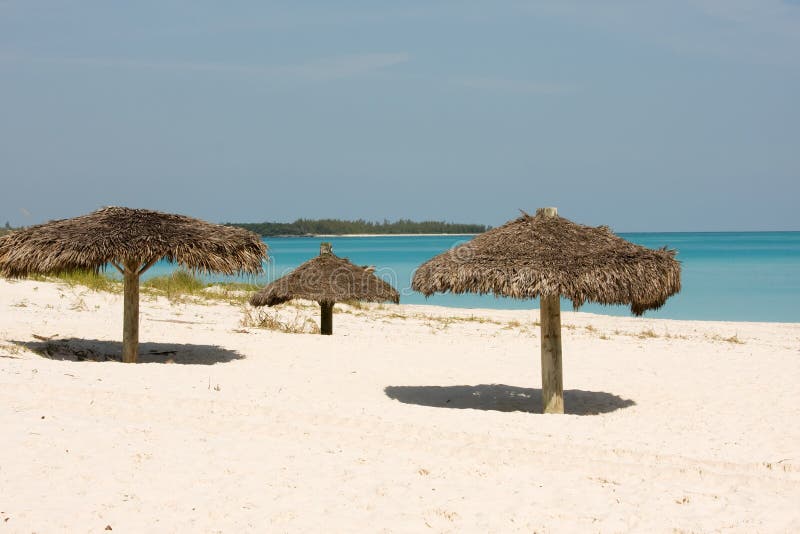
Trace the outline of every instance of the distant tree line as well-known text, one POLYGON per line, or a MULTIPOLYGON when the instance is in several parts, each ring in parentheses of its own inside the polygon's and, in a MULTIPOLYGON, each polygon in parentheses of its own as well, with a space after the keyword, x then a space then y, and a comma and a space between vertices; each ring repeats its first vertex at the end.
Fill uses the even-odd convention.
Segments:
POLYGON ((475 224, 460 224, 437 221, 427 221, 417 222, 406 219, 402 219, 392 222, 385 220, 381 222, 376 222, 359 219, 354 221, 334 219, 298 219, 290 223, 267 222, 257 223, 225 223, 231 226, 241 227, 264 236, 297 236, 321 234, 468 234, 482 233, 491 227, 475 224))
POLYGON ((5 224, 0 229, 0 236, 1 236, 13 230, 14 228, 10 226, 10 224, 7 220, 5 224))

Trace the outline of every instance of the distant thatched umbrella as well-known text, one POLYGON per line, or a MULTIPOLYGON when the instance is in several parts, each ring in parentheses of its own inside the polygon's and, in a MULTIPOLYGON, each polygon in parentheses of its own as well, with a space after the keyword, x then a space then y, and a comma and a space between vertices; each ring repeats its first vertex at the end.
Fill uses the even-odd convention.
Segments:
POLYGON ((548 413, 563 413, 560 324, 560 296, 570 299, 576 309, 587 301, 609 304, 629 304, 634 315, 641 315, 644 311, 661 307, 668 297, 680 291, 680 265, 674 251, 649 249, 629 242, 615 235, 605 226, 595 228, 577 224, 558 216, 555 207, 537 210, 535 218, 525 213, 517 219, 479 235, 469 242, 437 256, 420 266, 413 278, 412 288, 428 296, 436 292, 491 294, 516 298, 531 298, 540 297, 543 405, 548 413))
POLYGON ((321 243, 319 256, 304 263, 288 274, 272 282, 254 294, 250 301, 253 306, 273 306, 294 299, 303 299, 317 301, 321 308, 321 335, 332 335, 332 311, 335 303, 346 301, 390 302, 399 303, 399 294, 391 285, 374 275, 372 268, 356 266, 348 260, 334 255, 330 243, 321 243))
POLYGON ((229 274, 262 272, 262 261, 267 257, 267 248, 259 236, 243 229, 219 225, 184 216, 122 207, 107 207, 92 213, 70 219, 58 220, 16 231, 0 238, 0 273, 12 277, 23 277, 30 274, 53 274, 75 270, 100 270, 110 263, 124 276, 124 322, 122 358, 124 362, 136 362, 138 347, 139 299, 139 276, 162 258, 175 262, 193 270, 229 274))

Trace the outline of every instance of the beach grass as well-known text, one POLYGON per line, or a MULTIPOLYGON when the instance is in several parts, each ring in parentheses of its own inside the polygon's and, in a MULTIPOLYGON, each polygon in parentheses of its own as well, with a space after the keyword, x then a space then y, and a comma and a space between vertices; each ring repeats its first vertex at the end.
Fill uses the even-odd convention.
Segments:
POLYGON ((724 342, 732 344, 745 344, 745 341, 739 338, 738 333, 731 336, 727 337, 717 334, 709 337, 714 341, 724 342))
POLYGON ((205 282, 193 272, 183 269, 179 269, 170 274, 151 278, 142 283, 142 292, 157 296, 163 296, 174 302, 183 302, 190 300, 198 303, 220 301, 236 304, 242 304, 248 301, 251 293, 260 288, 256 285, 238 282, 231 283, 225 282, 209 284, 205 282))
POLYGON ((659 337, 657 333, 651 328, 650 328, 640 331, 637 335, 637 337, 641 339, 655 338, 659 337))
POLYGON ((195 294, 203 290, 207 287, 205 283, 192 273, 185 270, 177 270, 170 274, 156 277, 147 280, 142 283, 142 287, 162 292, 169 297, 177 295, 190 295, 195 294))
MULTIPOLYGON (((258 290, 259 286, 253 284, 238 282, 222 282, 210 284, 204 281, 194 273, 183 269, 179 269, 170 274, 155 277, 142 281, 140 286, 142 294, 155 297, 162 296, 174 302, 183 302, 190 300, 197 303, 222 301, 237 304, 244 304, 249 298, 251 293, 258 290)), ((102 272, 82 271, 72 271, 50 276, 36 275, 29 276, 29 280, 64 283, 71 287, 82 286, 94 291, 117 293, 121 293, 123 289, 123 284, 121 280, 113 278, 102 272)))
POLYGON ((36 275, 30 275, 28 279, 40 281, 55 281, 65 283, 71 287, 78 286, 82 286, 95 291, 121 293, 123 289, 123 285, 121 281, 112 278, 101 272, 75 270, 50 276, 36 275))
POLYGON ((158 296, 162 296, 173 302, 184 302, 188 299, 192 298, 192 300, 204 299, 206 296, 205 288, 208 287, 199 278, 189 271, 183 270, 177 270, 170 274, 151 278, 142 282, 141 287, 142 293, 158 296))
POLYGON ((282 319, 276 311, 263 309, 255 310, 249 307, 243 307, 240 323, 243 327, 264 329, 288 333, 297 333, 320 334, 320 327, 312 318, 304 317, 298 309, 293 318, 282 319))

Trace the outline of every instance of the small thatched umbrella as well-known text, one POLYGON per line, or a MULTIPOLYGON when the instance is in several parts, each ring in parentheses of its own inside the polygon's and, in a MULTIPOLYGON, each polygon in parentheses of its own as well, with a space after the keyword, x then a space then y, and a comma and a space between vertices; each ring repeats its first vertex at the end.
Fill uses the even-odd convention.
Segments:
POLYGON ((629 242, 615 235, 605 225, 596 228, 577 224, 558 216, 556 208, 543 208, 533 217, 527 214, 478 236, 471 241, 433 258, 419 267, 412 280, 412 288, 428 296, 436 292, 491 294, 516 298, 540 298, 541 345, 543 406, 546 413, 564 413, 561 353, 560 296, 572 300, 575 310, 588 301, 604 304, 629 304, 634 315, 641 315, 647 310, 661 307, 668 297, 680 291, 680 263, 674 258, 675 251, 649 249, 629 242))
POLYGON ((92 213, 70 219, 58 220, 17 231, 0 238, 0 274, 11 277, 23 277, 30 274, 54 274, 75 270, 99 271, 110 264, 124 276, 123 362, 136 362, 138 349, 139 303, 139 277, 160 259, 167 259, 193 270, 229 274, 262 272, 262 262, 267 256, 267 248, 259 236, 243 229, 214 224, 181 215, 168 214, 147 210, 118 207, 107 207, 92 213))
POLYGON ((399 303, 399 294, 392 286, 375 275, 372 268, 355 265, 345 258, 341 258, 333 254, 331 244, 323 242, 320 246, 320 255, 304 263, 288 274, 272 282, 254 294, 250 301, 253 306, 273 306, 294 299, 303 299, 317 301, 321 308, 320 334, 332 335, 332 318, 334 303, 346 301, 391 302, 399 303))

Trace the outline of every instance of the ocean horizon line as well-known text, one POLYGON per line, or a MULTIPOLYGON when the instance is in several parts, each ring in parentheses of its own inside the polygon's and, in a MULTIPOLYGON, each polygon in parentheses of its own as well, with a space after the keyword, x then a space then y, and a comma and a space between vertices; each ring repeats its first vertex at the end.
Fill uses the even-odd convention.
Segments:
POLYGON ((378 233, 374 234, 364 233, 357 233, 353 234, 310 234, 298 236, 299 235, 273 236, 262 236, 265 237, 313 237, 317 238, 338 237, 405 237, 428 236, 432 237, 451 236, 468 236, 479 235, 479 233, 378 233))
MULTIPOLYGON (((282 235, 261 235, 265 238, 316 238, 339 237, 406 237, 427 236, 431 237, 452 236, 465 236, 480 235, 480 233, 377 233, 373 234, 361 233, 354 234, 306 234, 298 235, 294 234, 282 235)), ((650 234, 654 235, 673 234, 771 234, 800 233, 800 230, 700 230, 696 231, 682 230, 658 231, 616 231, 612 229, 615 233, 622 235, 646 235, 650 234)))

